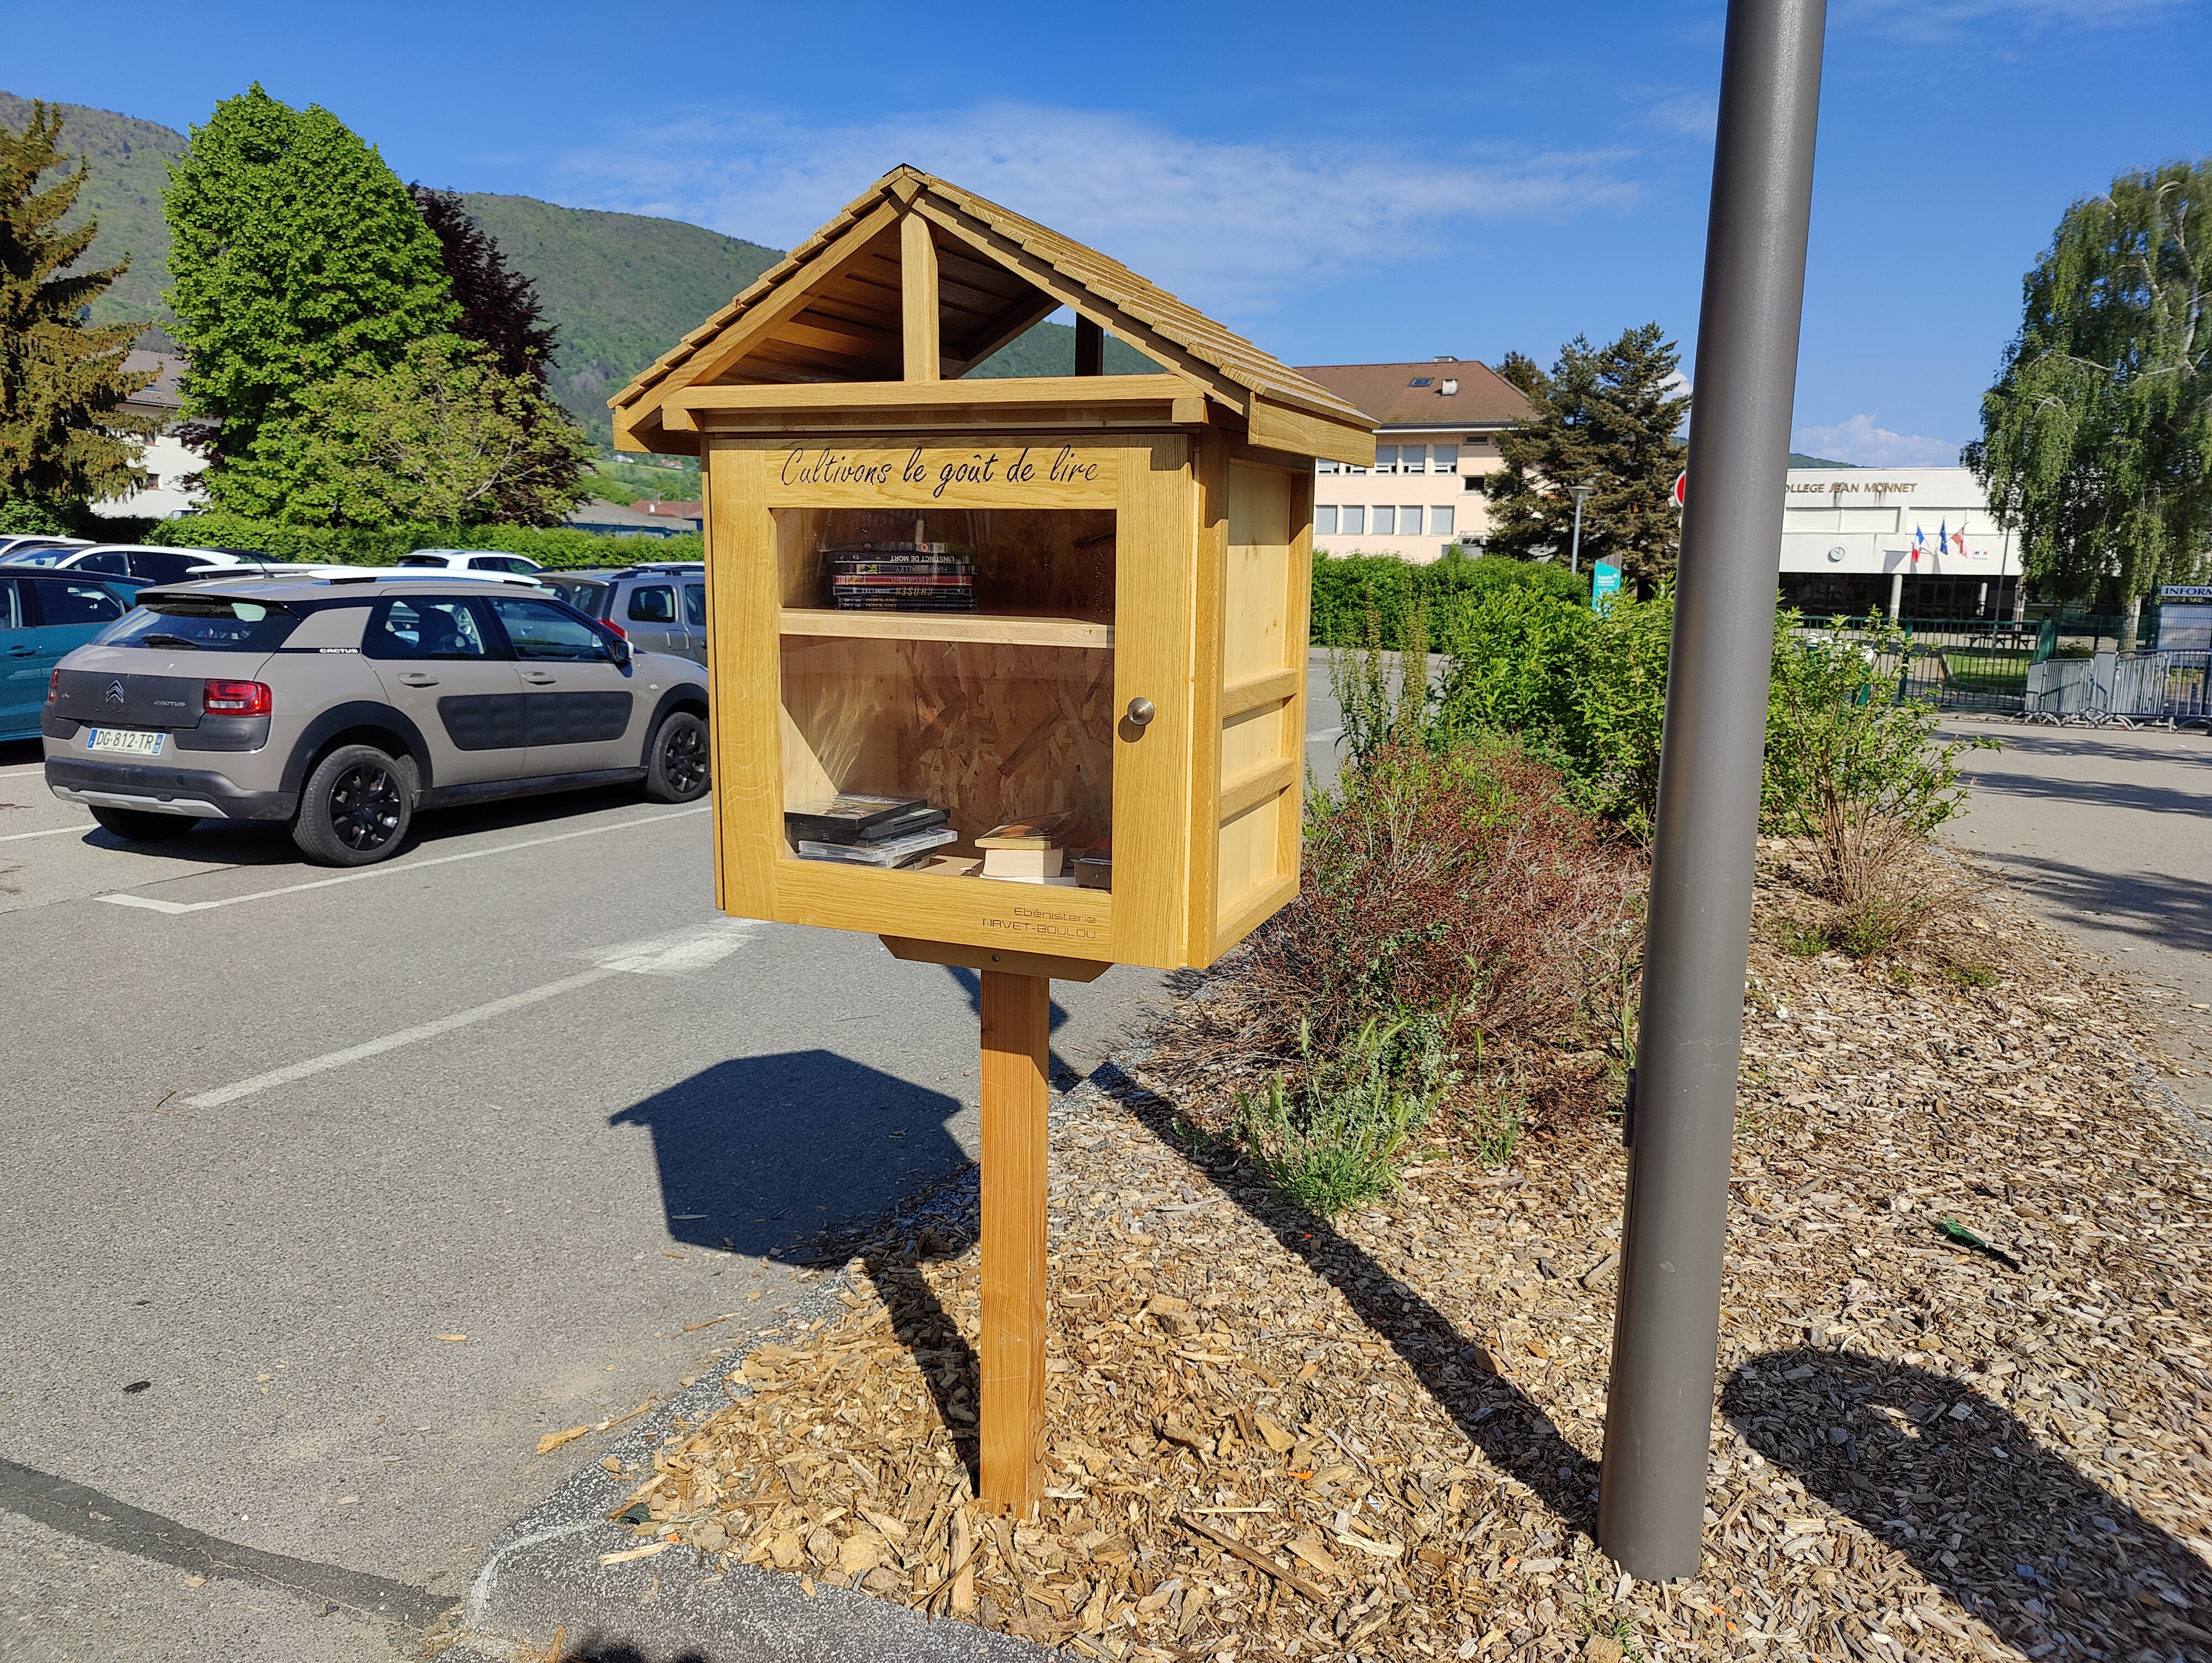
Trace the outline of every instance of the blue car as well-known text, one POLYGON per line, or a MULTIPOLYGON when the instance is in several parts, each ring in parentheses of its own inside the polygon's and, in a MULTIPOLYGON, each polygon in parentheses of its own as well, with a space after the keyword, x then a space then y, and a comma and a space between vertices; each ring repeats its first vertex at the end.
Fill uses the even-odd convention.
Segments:
POLYGON ((102 573, 58 572, 42 567, 0 563, 0 741, 39 737, 41 713, 52 674, 64 655, 89 641, 131 610, 146 580, 102 573))

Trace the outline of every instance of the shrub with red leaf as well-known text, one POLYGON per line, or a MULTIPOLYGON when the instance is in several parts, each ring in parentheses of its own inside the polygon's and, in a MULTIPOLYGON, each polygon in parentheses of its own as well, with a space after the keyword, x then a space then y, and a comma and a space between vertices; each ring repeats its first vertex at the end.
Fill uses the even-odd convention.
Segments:
POLYGON ((1465 1062, 1500 1041, 1562 1045, 1615 1019, 1599 1009, 1640 942, 1641 863, 1632 849, 1569 799, 1562 774, 1510 743, 1472 743, 1440 751, 1401 745, 1379 751, 1310 805, 1301 895, 1258 932, 1233 975, 1249 1045, 1287 1064, 1297 1054, 1299 1023, 1310 1023, 1315 1050, 1339 1050, 1370 1017, 1432 1017, 1465 1062))

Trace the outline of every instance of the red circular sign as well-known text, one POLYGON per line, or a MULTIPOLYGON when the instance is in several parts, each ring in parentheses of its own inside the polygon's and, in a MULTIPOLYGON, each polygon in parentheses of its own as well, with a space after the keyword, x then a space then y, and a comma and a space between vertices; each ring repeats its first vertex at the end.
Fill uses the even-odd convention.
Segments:
POLYGON ((1686 507, 1686 471, 1679 473, 1673 487, 1673 495, 1678 507, 1686 507))

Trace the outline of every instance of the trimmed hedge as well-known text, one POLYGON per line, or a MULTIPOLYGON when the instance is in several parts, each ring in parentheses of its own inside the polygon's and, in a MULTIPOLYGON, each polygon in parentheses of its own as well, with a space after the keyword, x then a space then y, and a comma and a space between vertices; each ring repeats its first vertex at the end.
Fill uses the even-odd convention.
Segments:
POLYGON ((514 553, 553 568, 629 566, 644 560, 702 560, 704 538, 696 531, 665 537, 612 536, 574 529, 502 526, 401 526, 377 529, 299 526, 258 520, 216 510, 160 523, 143 541, 161 546, 220 548, 258 553, 278 561, 372 566, 391 564, 401 555, 424 549, 463 549, 514 553))
POLYGON ((1468 556, 1454 549, 1432 563, 1416 565, 1393 555, 1314 555, 1310 643, 1323 646, 1362 647, 1367 645, 1367 613, 1375 613, 1382 648, 1393 651, 1401 646, 1407 610, 1417 602, 1426 606, 1431 641, 1440 642, 1449 632, 1449 621, 1493 593, 1516 589, 1587 604, 1589 580, 1571 574, 1562 567, 1497 556, 1468 556))

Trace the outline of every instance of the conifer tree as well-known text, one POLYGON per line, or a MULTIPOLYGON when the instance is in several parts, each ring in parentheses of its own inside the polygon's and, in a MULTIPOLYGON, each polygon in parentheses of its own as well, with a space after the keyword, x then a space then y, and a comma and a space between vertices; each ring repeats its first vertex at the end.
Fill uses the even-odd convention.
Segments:
POLYGON ((1983 405, 1984 436, 1964 453, 2002 520, 2021 532, 2024 571, 2041 593, 2125 611, 2160 583, 2197 580, 2212 534, 2212 162, 2199 160, 2122 174, 2106 194, 2075 203, 2063 217, 2050 246, 2024 280, 2024 322, 1983 405))
POLYGON ((88 162, 41 185, 41 179, 73 160, 59 146, 64 123, 58 112, 40 101, 21 134, 0 125, 0 498, 43 504, 70 504, 118 496, 145 482, 135 464, 141 440, 158 430, 159 419, 124 410, 121 404, 155 379, 155 373, 125 371, 125 354, 144 325, 87 325, 84 310, 122 275, 129 263, 80 272, 68 270, 96 236, 96 221, 59 229, 88 178, 88 162))
POLYGON ((1509 354, 1499 373, 1527 395, 1535 416, 1500 439, 1503 468, 1483 481, 1493 507, 1485 551, 1522 558, 1568 558, 1575 512, 1570 487, 1587 482, 1594 486, 1583 510, 1580 554, 1583 571, 1599 559, 1620 566, 1632 583, 1650 586, 1672 574, 1679 546, 1679 517, 1670 493, 1687 452, 1679 434, 1691 400, 1675 389, 1680 353, 1655 323, 1626 330, 1610 345, 1594 349, 1582 335, 1566 343, 1548 374, 1522 354, 1509 354))

